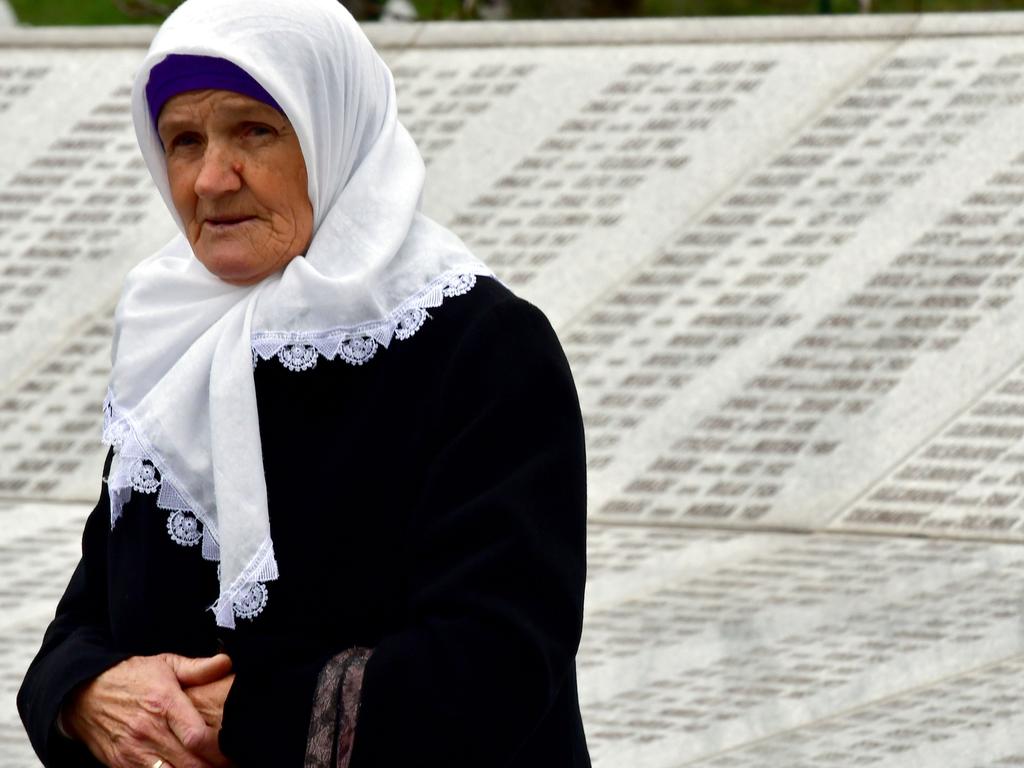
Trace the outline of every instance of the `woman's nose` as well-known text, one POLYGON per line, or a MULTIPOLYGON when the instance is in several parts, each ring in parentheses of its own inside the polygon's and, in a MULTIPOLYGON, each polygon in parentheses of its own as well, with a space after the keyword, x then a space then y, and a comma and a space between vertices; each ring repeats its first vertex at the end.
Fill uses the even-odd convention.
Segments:
POLYGON ((210 142, 206 148, 201 160, 201 165, 195 183, 195 191, 198 197, 203 198, 215 197, 237 191, 242 187, 242 166, 240 161, 230 149, 210 142))

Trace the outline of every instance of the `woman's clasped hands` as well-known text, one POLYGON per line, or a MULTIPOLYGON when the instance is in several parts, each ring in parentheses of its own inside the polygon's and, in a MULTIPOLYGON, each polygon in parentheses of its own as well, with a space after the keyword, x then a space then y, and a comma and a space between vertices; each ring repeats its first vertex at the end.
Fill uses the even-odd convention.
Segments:
POLYGON ((67 700, 62 713, 62 723, 69 736, 84 743, 99 761, 112 768, 151 768, 162 761, 162 768, 228 768, 231 764, 220 751, 218 741, 224 703, 234 678, 229 657, 224 654, 203 658, 191 658, 169 653, 153 656, 128 658, 77 689, 67 700))

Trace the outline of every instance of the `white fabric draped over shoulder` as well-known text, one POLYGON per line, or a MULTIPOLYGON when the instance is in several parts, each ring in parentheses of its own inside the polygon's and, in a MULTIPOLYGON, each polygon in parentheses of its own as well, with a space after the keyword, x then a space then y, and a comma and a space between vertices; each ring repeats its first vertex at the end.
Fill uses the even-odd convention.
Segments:
POLYGON ((399 121, 393 76, 349 13, 335 0, 187 0, 162 24, 137 74, 131 99, 135 129, 146 164, 181 232, 185 231, 171 199, 163 149, 151 119, 145 89, 151 68, 171 53, 221 57, 242 67, 279 103, 296 130, 305 162, 314 217, 313 238, 304 257, 292 259, 284 270, 254 286, 238 287, 221 281, 196 260, 183 233, 129 273, 117 310, 105 439, 134 461, 143 456, 159 470, 163 485, 158 505, 192 512, 203 527, 203 554, 220 560, 220 596, 213 607, 219 626, 234 627, 235 615, 252 615, 246 600, 267 581, 280 577, 273 552, 253 374, 254 339, 273 338, 282 346, 324 336, 343 337, 348 328, 372 328, 372 338, 386 348, 412 304, 431 306, 441 302, 437 281, 447 276, 492 274, 453 233, 419 212, 426 169, 415 143, 399 121))

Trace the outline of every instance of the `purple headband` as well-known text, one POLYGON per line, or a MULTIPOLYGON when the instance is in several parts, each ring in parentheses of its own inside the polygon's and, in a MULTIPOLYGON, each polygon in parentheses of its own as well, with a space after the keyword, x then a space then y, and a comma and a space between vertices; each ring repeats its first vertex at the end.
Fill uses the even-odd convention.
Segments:
POLYGON ((243 69, 231 62, 220 58, 195 55, 171 54, 152 68, 146 88, 146 96, 154 126, 163 107, 169 99, 181 93, 194 90, 213 89, 227 90, 245 95, 265 103, 283 113, 282 109, 269 93, 243 69))

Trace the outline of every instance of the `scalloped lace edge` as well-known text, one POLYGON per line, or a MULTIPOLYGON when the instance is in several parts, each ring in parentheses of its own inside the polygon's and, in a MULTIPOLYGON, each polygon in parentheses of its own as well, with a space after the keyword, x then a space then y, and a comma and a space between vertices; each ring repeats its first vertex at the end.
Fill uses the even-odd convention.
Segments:
POLYGON ((254 332, 252 342, 254 368, 260 360, 276 358, 286 368, 293 371, 303 371, 313 368, 321 357, 328 360, 340 359, 351 365, 361 365, 373 358, 380 346, 387 348, 393 339, 406 340, 416 334, 430 316, 427 310, 441 305, 445 299, 466 294, 474 287, 478 276, 493 276, 492 272, 482 265, 474 271, 468 271, 464 268, 444 272, 382 319, 349 327, 341 327, 315 332, 254 332))
MULTIPOLYGON (((442 305, 444 299, 466 294, 475 286, 478 275, 492 277, 493 273, 481 266, 478 271, 452 270, 439 276, 382 320, 347 328, 336 328, 321 332, 294 334, 267 332, 252 334, 253 364, 276 357, 288 370, 306 370, 315 366, 318 356, 328 359, 339 358, 352 365, 361 365, 374 356, 379 344, 387 348, 393 338, 405 340, 414 336, 430 315, 426 310, 442 305)), ((108 389, 103 405, 103 443, 114 449, 114 456, 106 479, 110 504, 110 526, 114 528, 133 492, 157 493, 156 505, 169 513, 166 525, 169 537, 180 546, 193 546, 201 542, 202 558, 220 562, 220 548, 215 530, 208 517, 171 476, 156 450, 147 442, 126 414, 117 407, 112 390, 108 389)), ((234 628, 236 618, 253 619, 262 612, 269 599, 265 582, 278 579, 278 571, 271 541, 268 537, 261 545, 256 555, 235 581, 211 607, 219 625, 234 628)))
MULTIPOLYGON (((168 512, 167 531, 172 541, 181 546, 193 546, 201 542, 202 558, 220 562, 220 549, 215 529, 208 518, 171 477, 156 451, 147 443, 130 419, 116 405, 112 391, 108 390, 103 406, 104 420, 102 442, 114 449, 114 456, 106 479, 110 504, 110 526, 114 528, 133 492, 157 494, 156 507, 168 512)), ((218 597, 217 602, 211 607, 220 626, 234 628, 235 617, 253 619, 266 607, 269 592, 263 582, 278 578, 271 542, 268 538, 261 546, 256 556, 234 583, 218 597)))

